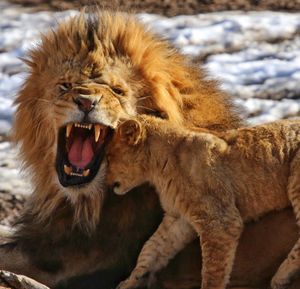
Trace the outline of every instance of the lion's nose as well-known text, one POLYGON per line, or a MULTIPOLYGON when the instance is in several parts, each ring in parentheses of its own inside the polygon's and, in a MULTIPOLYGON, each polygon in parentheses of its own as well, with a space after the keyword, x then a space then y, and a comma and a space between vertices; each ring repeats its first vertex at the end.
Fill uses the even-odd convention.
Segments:
POLYGON ((97 100, 95 100, 85 97, 79 96, 75 98, 74 97, 74 101, 77 105, 80 110, 86 113, 87 113, 93 110, 95 107, 97 103, 97 100))

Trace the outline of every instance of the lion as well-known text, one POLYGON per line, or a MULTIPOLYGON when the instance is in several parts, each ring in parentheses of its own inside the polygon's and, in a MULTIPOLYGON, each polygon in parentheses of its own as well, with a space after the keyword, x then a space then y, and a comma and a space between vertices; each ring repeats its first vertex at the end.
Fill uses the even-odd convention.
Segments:
MULTIPOLYGON (((96 10, 82 12, 60 23, 56 28, 41 36, 41 41, 29 51, 25 61, 29 68, 27 77, 15 100, 16 110, 12 132, 12 136, 20 151, 19 157, 31 180, 33 191, 8 243, 0 246, 0 268, 31 277, 51 287, 70 288, 112 288, 129 275, 135 264, 138 254, 146 240, 152 235, 164 215, 152 186, 143 185, 121 199, 113 194, 108 194, 104 185, 106 166, 104 160, 104 149, 120 119, 124 115, 149 114, 186 128, 205 128, 216 131, 222 131, 239 127, 243 123, 230 97, 218 88, 218 83, 207 78, 204 69, 194 65, 167 42, 152 33, 140 23, 134 14, 96 10)), ((249 287, 264 286, 280 262, 297 238, 297 230, 290 209, 267 217, 261 221, 247 227, 241 239, 232 276, 231 286, 249 287), (271 241, 275 227, 278 235, 275 243, 271 241)), ((155 288, 194 288, 200 285, 199 274, 193 273, 199 271, 199 246, 195 241, 174 259, 158 278, 155 288)))
MULTIPOLYGON (((202 255, 202 289, 225 289, 229 281, 237 245, 243 229, 243 223, 258 219, 268 212, 285 208, 291 203, 299 227, 300 211, 300 121, 280 121, 265 125, 226 131, 219 137, 208 132, 195 133, 186 129, 181 130, 169 123, 150 116, 126 120, 120 124, 106 152, 107 164, 107 183, 117 195, 123 195, 140 185, 147 182, 154 186, 159 196, 160 202, 166 214, 158 228, 142 248, 135 267, 129 278, 119 284, 118 289, 136 288, 144 284, 146 279, 162 268, 188 243, 195 238, 195 233, 199 236, 202 255)), ((272 289, 285 289, 300 271, 300 237, 288 256, 281 265, 272 280, 272 289)))

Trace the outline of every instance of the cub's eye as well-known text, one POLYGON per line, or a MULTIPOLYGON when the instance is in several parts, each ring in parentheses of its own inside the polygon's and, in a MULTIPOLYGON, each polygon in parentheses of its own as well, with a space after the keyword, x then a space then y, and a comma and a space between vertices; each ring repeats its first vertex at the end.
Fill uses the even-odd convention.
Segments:
POLYGON ((71 83, 60 83, 59 86, 60 91, 63 93, 64 93, 70 90, 72 87, 71 83))
POLYGON ((111 88, 113 92, 117 94, 122 96, 125 95, 125 92, 121 89, 117 87, 113 87, 111 88))

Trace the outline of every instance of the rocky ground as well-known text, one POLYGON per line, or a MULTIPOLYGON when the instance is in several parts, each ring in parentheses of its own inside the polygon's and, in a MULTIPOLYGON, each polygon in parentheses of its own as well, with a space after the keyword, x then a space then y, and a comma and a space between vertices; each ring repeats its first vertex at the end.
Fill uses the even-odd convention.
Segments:
MULTIPOLYGON (((300 89, 298 85, 300 78, 300 13, 272 12, 219 12, 189 16, 168 17, 150 14, 140 14, 140 18, 158 34, 168 39, 186 55, 199 63, 203 63, 209 73, 209 77, 219 79, 221 87, 233 96, 237 105, 243 110, 243 116, 248 119, 250 124, 260 123, 283 118, 300 117, 300 89)), ((76 12, 72 10, 67 10, 63 12, 40 11, 44 9, 23 8, 0 0, 0 135, 7 136, 11 123, 14 110, 12 103, 15 96, 26 75, 26 68, 18 57, 25 57, 27 49, 37 42, 38 34, 53 26, 62 19, 68 17, 76 12)), ((25 200, 30 192, 30 186, 27 178, 21 176, 20 165, 16 156, 16 148, 12 148, 6 136, 0 140, 0 225, 6 226, 12 223, 22 207, 25 200)))
POLYGON ((8 226, 14 222, 20 211, 23 207, 26 198, 29 194, 30 190, 30 186, 24 177, 23 179, 16 156, 16 149, 12 148, 10 143, 7 141, 0 143, 0 225, 8 226))

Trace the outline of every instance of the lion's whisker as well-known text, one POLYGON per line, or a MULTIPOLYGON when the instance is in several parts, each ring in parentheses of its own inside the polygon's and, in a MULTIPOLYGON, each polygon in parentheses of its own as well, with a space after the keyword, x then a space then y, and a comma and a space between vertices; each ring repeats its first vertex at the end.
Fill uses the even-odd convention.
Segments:
POLYGON ((139 105, 135 106, 138 108, 142 108, 146 110, 152 111, 153 112, 157 112, 157 111, 151 108, 145 106, 139 105))
POLYGON ((143 97, 137 98, 137 101, 144 100, 152 97, 151 96, 150 94, 149 96, 145 96, 143 97))

